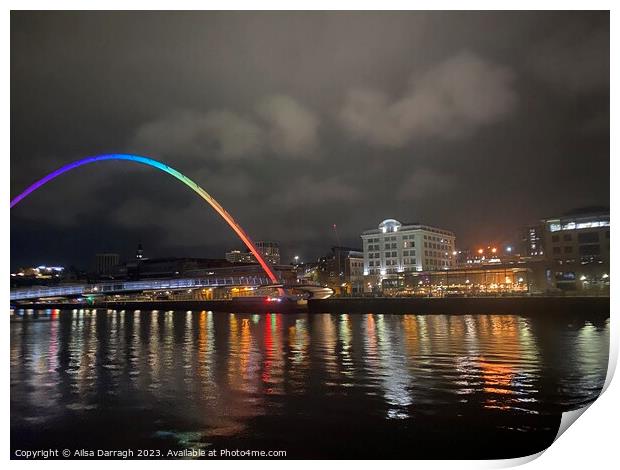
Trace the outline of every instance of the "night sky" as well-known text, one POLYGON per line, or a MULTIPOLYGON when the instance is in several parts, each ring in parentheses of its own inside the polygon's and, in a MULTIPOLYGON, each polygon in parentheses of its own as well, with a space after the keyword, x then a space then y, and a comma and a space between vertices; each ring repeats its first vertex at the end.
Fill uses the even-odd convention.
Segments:
MULTIPOLYGON (((609 204, 609 14, 605 12, 400 13, 12 12, 11 17, 11 197, 38 178, 67 163, 89 155, 118 152, 139 153, 161 160, 192 178, 220 201, 253 238, 280 241, 285 263, 296 253, 306 260, 325 253, 337 242, 332 226, 336 223, 342 245, 361 246, 360 233, 387 218, 431 224, 455 231, 459 247, 510 240, 521 225, 583 206, 609 204)), ((89 268, 96 252, 117 252, 129 257, 141 241, 147 256, 223 257, 224 252, 242 245, 212 209, 178 181, 153 169, 126 162, 104 162, 82 167, 49 184, 11 210, 11 267, 59 263, 89 268)))

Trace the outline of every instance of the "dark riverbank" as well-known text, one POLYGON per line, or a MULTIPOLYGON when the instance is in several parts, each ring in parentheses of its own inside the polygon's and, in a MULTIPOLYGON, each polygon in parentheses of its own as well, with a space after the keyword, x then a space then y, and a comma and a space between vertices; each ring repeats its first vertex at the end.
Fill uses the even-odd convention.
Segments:
POLYGON ((584 314, 600 316, 605 318, 609 316, 610 310, 610 297, 472 297, 464 298, 333 298, 321 300, 309 300, 308 305, 309 311, 315 313, 331 313, 336 312, 359 313, 381 313, 387 311, 391 313, 441 314, 500 314, 545 315, 584 314))
POLYGON ((236 300, 186 301, 103 302, 92 304, 70 304, 54 303, 24 304, 16 307, 38 309, 61 308, 101 308, 121 310, 189 310, 196 311, 205 310, 231 312, 261 313, 268 312, 300 312, 307 311, 311 313, 384 313, 445 314, 493 314, 548 315, 566 315, 583 314, 599 316, 603 318, 610 317, 610 297, 497 297, 443 298, 334 298, 319 300, 310 300, 306 306, 287 301, 277 302, 236 300))

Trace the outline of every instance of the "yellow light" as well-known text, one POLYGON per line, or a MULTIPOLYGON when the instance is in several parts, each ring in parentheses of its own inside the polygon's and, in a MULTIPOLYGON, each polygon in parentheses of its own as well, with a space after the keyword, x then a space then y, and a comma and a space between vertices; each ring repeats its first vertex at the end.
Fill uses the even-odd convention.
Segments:
POLYGON ((480 254, 482 254, 484 250, 483 249, 479 249, 478 252, 480 254))
POLYGON ((496 248, 492 248, 491 252, 492 250, 492 253, 496 253, 497 249, 496 248))

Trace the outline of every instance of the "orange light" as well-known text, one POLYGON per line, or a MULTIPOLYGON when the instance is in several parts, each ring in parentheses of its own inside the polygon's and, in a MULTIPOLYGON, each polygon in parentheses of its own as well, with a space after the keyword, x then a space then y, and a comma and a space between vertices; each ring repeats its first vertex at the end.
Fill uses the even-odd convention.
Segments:
POLYGON ((482 254, 484 250, 483 249, 479 249, 478 252, 480 254, 482 254))
POLYGON ((496 248, 492 248, 491 252, 492 250, 492 253, 496 253, 497 249, 496 248))

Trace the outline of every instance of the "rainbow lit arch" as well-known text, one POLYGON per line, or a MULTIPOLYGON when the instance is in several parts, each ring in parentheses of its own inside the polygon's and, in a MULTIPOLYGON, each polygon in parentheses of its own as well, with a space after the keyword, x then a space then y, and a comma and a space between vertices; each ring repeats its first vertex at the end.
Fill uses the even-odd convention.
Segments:
POLYGON ((143 156, 127 154, 105 154, 86 158, 73 162, 58 169, 32 184, 20 194, 11 200, 10 206, 12 208, 27 196, 48 182, 54 179, 64 173, 84 165, 100 161, 113 160, 123 160, 130 161, 150 166, 169 174, 182 182, 189 187, 207 202, 229 225, 244 243, 254 256, 273 283, 279 283, 278 279, 271 268, 267 263, 250 238, 241 227, 225 209, 210 195, 201 187, 193 181, 178 171, 156 160, 143 156))

